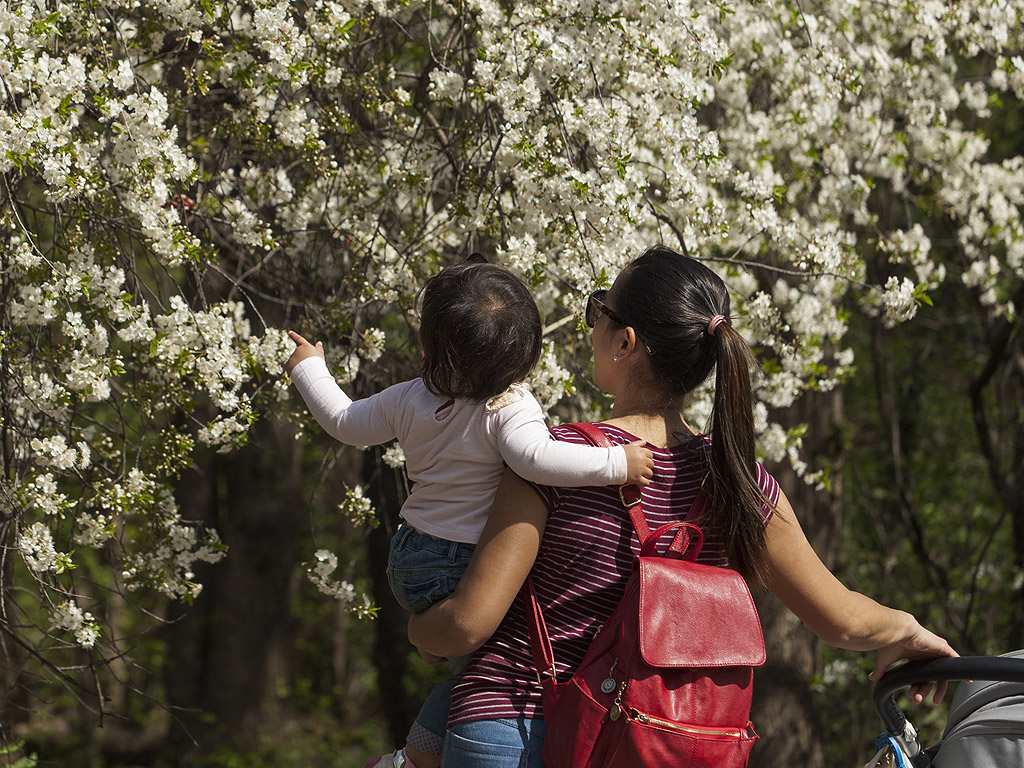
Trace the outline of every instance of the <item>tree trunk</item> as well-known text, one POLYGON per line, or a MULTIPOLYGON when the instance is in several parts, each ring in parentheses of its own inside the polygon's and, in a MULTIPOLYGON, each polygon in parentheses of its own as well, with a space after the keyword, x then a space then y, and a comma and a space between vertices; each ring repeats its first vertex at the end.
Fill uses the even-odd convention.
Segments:
POLYGON ((254 744, 259 729, 272 721, 267 712, 276 677, 286 674, 290 645, 291 595, 296 563, 296 534, 304 520, 294 473, 286 468, 295 462, 281 461, 295 445, 278 426, 261 422, 253 427, 252 443, 223 463, 214 458, 182 480, 179 497, 186 516, 214 525, 229 548, 227 559, 196 572, 206 586, 193 607, 183 606, 169 633, 169 655, 166 676, 170 703, 181 708, 179 718, 185 728, 172 737, 183 764, 219 745, 246 749, 254 744), (289 446, 278 451, 267 448, 289 446))
MULTIPOLYGON (((175 717, 175 723, 168 737, 169 752, 183 756, 194 754, 200 743, 203 706, 201 696, 208 661, 205 649, 217 600, 217 567, 198 563, 195 571, 197 580, 204 585, 204 589, 191 606, 172 605, 168 612, 168 619, 172 622, 166 631, 168 654, 164 675, 168 702, 175 717)), ((210 456, 202 465, 195 464, 181 479, 174 493, 182 510, 188 510, 188 518, 206 526, 215 526, 220 515, 217 494, 217 467, 210 456)), ((187 765, 190 761, 182 760, 178 765, 187 765)))
POLYGON ((16 552, 14 536, 15 526, 11 518, 0 521, 0 544, 4 549, 4 556, 0 557, 0 629, 0 750, 13 742, 12 729, 28 718, 30 711, 28 690, 23 679, 23 673, 31 664, 31 652, 16 641, 20 634, 15 622, 19 611, 14 595, 13 578, 13 558, 16 552))
MULTIPOLYGON (((767 663, 755 673, 755 688, 752 718, 761 736, 752 754, 749 768, 776 768, 780 766, 824 767, 824 753, 817 713, 809 682, 820 666, 820 640, 770 593, 765 592, 755 597, 765 636, 767 663)), ((811 457, 829 457, 833 466, 831 491, 817 491, 797 476, 790 467, 781 465, 768 467, 779 482, 790 501, 809 540, 825 563, 832 566, 841 492, 840 457, 832 444, 835 425, 841 421, 843 394, 838 390, 828 394, 808 393, 794 406, 779 415, 783 427, 806 423, 809 427, 804 442, 803 455, 811 457)))
POLYGON ((406 629, 409 614, 395 601, 385 574, 389 555, 390 541, 400 521, 399 512, 404 499, 398 473, 383 463, 380 448, 366 451, 362 476, 369 488, 369 495, 380 518, 380 523, 368 537, 369 570, 372 581, 372 598, 380 610, 376 620, 376 635, 372 654, 378 677, 378 690, 391 741, 397 746, 404 744, 408 730, 419 710, 422 699, 410 695, 405 680, 408 671, 410 646, 406 629))
MULTIPOLYGON (((979 345, 987 344, 987 358, 985 364, 971 383, 970 396, 974 425, 991 482, 1009 518, 1014 546, 1014 564, 1018 573, 1024 571, 1024 321, 1018 318, 1012 323, 1002 320, 994 321, 986 331, 979 345)), ((1024 647, 1024 613, 1021 606, 1024 589, 1024 583, 1015 589, 1017 599, 1011 601, 1011 623, 1008 649, 1024 647)), ((1024 287, 1020 287, 1014 298, 1015 303, 1024 302, 1024 287)))

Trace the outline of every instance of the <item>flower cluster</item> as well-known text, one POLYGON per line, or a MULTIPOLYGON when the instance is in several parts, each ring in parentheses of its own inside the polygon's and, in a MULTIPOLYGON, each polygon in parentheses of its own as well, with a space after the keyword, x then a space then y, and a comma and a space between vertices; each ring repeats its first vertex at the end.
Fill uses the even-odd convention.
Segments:
POLYGON ((544 410, 550 410, 563 396, 572 391, 572 374, 559 360, 553 342, 548 341, 543 344, 541 357, 538 365, 531 375, 529 381, 530 389, 544 410))
POLYGON ((307 565, 307 573, 311 581, 322 593, 335 599, 348 611, 360 618, 373 617, 376 613, 376 609, 365 594, 360 594, 351 583, 347 581, 334 579, 332 575, 338 566, 338 560, 336 554, 324 549, 320 549, 315 552, 316 563, 307 565))
MULTIPOLYGON (((338 506, 338 511, 353 524, 358 526, 367 525, 375 526, 377 522, 376 513, 370 499, 365 496, 362 486, 357 485, 347 489, 344 500, 338 506)), ((404 461, 404 453, 396 446, 397 450, 389 449, 390 457, 385 459, 391 466, 396 466, 400 461, 404 461)))
POLYGON ((59 572, 67 562, 67 555, 60 554, 55 549, 50 529, 42 522, 36 522, 20 533, 18 547, 27 566, 33 571, 40 573, 47 571, 59 572))
POLYGON ((406 456, 404 450, 396 443, 385 450, 382 457, 383 461, 389 466, 397 469, 404 465, 406 461, 406 456))
MULTIPOLYGON (((0 169, 5 175, 2 264, 3 412, 6 445, 3 496, 21 563, 38 582, 43 603, 56 606, 50 630, 71 632, 82 648, 94 648, 101 622, 84 609, 86 596, 76 594, 71 576, 100 562, 115 563, 115 572, 98 580, 129 590, 145 588, 188 601, 200 591, 193 572, 196 562, 214 562, 225 554, 216 532, 184 520, 170 491, 182 469, 191 463, 197 442, 225 451, 242 443, 264 400, 279 401, 284 390, 277 380, 288 342, 281 330, 253 331, 252 303, 227 299, 202 276, 204 270, 219 268, 214 238, 231 235, 229 214, 212 202, 208 214, 200 214, 201 198, 191 190, 200 175, 195 145, 180 126, 183 93, 168 86, 168 70, 182 71, 158 55, 135 2, 116 2, 102 19, 83 6, 61 2, 49 8, 16 1, 0 8, 0 169), (206 229, 195 222, 209 215, 206 229)), ((202 12, 176 2, 154 4, 152 23, 200 29, 207 23, 202 12)), ((230 241, 265 248, 268 238, 245 236, 230 241)), ((258 221, 245 230, 263 232, 258 221)))
POLYGON ((80 608, 73 601, 66 601, 55 607, 52 616, 53 628, 67 631, 73 633, 76 641, 80 646, 86 649, 92 648, 99 637, 99 626, 91 613, 80 608))

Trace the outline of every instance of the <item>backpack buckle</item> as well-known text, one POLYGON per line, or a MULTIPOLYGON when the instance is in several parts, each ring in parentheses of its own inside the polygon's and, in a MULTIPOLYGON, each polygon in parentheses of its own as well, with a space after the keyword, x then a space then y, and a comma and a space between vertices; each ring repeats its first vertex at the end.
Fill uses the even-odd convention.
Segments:
POLYGON ((618 488, 620 499, 624 507, 628 509, 633 507, 641 502, 641 493, 639 487, 635 485, 623 485, 618 488))

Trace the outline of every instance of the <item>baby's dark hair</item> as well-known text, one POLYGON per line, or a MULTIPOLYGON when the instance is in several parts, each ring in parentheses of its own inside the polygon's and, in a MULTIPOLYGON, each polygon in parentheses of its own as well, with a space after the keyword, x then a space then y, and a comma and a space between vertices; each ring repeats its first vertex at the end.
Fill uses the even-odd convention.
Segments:
POLYGON ((461 263, 444 269, 428 280, 423 291, 420 333, 420 341, 423 358, 422 378, 429 391, 441 397, 482 401, 502 393, 512 384, 523 380, 538 363, 541 351, 542 323, 536 303, 528 287, 507 269, 485 263, 461 263))

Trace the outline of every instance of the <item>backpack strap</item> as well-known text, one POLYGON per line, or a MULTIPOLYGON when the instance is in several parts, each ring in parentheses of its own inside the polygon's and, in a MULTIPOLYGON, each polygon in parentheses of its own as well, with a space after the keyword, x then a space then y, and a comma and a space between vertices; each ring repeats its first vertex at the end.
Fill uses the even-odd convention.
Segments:
MULTIPOLYGON (((650 530, 643 512, 641 503, 642 499, 641 489, 635 483, 619 486, 619 497, 628 513, 641 545, 646 541, 650 534, 650 530)), ((615 445, 601 429, 594 424, 584 422, 566 424, 565 427, 574 431, 582 436, 592 445, 600 447, 614 447, 615 445)))
MULTIPOLYGON (((627 484, 619 487, 620 499, 627 510, 642 549, 648 543, 651 533, 642 508, 642 490, 635 484, 627 484)), ((581 422, 562 425, 582 436, 593 445, 601 447, 613 447, 617 445, 595 424, 587 422, 581 422)), ((706 510, 710 499, 702 486, 686 516, 687 520, 699 520, 706 510)), ((686 529, 680 527, 668 549, 684 557, 691 537, 686 529)), ((696 553, 693 553, 690 559, 696 559, 696 553)))
MULTIPOLYGON (((641 545, 641 551, 650 550, 656 545, 658 536, 671 528, 678 528, 669 550, 694 560, 699 552, 703 534, 697 527, 696 548, 686 553, 694 538, 689 529, 696 528, 692 524, 681 522, 660 527, 655 533, 653 538, 642 509, 642 496, 640 488, 634 484, 619 486, 619 496, 628 513, 641 545)), ((555 683, 556 673, 552 646, 533 583, 532 575, 528 575, 520 591, 538 683, 545 685, 541 675, 548 675, 551 683, 555 683)), ((591 444, 601 447, 611 447, 615 445, 601 429, 592 423, 572 423, 563 425, 583 436, 591 444)), ((710 499, 702 486, 685 518, 690 519, 699 519, 706 509, 710 499)))
POLYGON ((550 675, 550 681, 554 683, 556 675, 552 646, 533 583, 532 576, 529 573, 520 591, 520 595, 527 620, 527 626, 532 654, 538 683, 544 686, 542 675, 550 675))

